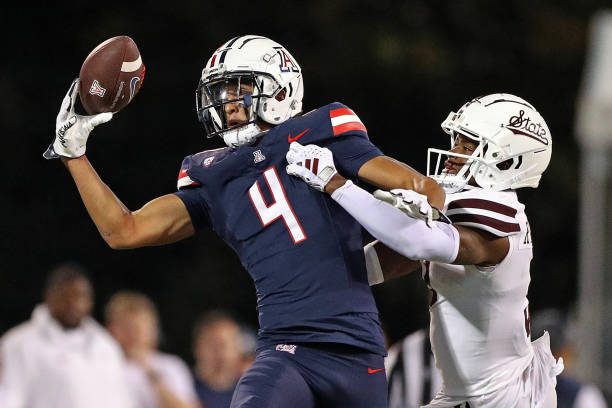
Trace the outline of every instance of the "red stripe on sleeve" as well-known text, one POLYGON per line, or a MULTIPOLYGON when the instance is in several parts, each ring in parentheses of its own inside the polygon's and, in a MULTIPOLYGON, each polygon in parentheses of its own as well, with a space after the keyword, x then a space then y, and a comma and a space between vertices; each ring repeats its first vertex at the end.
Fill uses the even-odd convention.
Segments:
POLYGON ((340 108, 336 109, 330 110, 330 117, 336 117, 346 115, 355 115, 355 114, 351 109, 347 108, 340 108))
POLYGON ((358 130, 360 131, 367 132, 367 130, 365 126, 360 122, 348 122, 341 125, 335 126, 333 126, 333 132, 334 136, 337 136, 343 133, 354 130, 358 130))

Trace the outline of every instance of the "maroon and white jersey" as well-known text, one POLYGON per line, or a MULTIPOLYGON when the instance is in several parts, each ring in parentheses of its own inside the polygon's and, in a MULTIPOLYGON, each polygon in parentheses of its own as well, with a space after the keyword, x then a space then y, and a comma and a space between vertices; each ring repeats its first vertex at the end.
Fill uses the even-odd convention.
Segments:
POLYGON ((510 244, 509 252, 503 261, 496 266, 455 265, 432 262, 424 266, 424 274, 433 292, 431 310, 431 342, 437 365, 443 376, 443 391, 446 395, 465 396, 481 395, 497 390, 519 376, 529 364, 533 356, 527 324, 528 310, 527 292, 530 281, 530 262, 532 258, 532 245, 529 226, 524 208, 513 191, 498 192, 476 188, 447 195, 444 211, 453 224, 483 230, 500 237, 508 237, 510 244))

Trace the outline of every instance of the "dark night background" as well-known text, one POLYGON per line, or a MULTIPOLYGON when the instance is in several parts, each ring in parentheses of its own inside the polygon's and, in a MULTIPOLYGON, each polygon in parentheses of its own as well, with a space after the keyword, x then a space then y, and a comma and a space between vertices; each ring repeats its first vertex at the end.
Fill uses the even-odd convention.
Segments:
MULTIPOLYGON (((96 289, 96 318, 112 293, 123 288, 139 290, 151 296, 161 310, 164 338, 163 349, 190 359, 189 343, 192 322, 205 309, 222 306, 256 328, 255 294, 249 278, 230 249, 210 231, 170 246, 116 252, 107 247, 89 218, 67 171, 59 161, 46 161, 40 156, 53 137, 55 118, 61 100, 87 54, 101 41, 116 35, 130 35, 138 44, 148 71, 142 90, 132 103, 108 124, 95 129, 88 145, 88 155, 101 176, 129 208, 135 210, 154 197, 174 191, 181 158, 193 152, 222 146, 222 140, 206 140, 195 115, 194 92, 204 63, 221 43, 238 34, 265 34, 287 47, 302 67, 305 80, 305 111, 338 100, 352 107, 368 128, 371 140, 386 153, 424 172, 427 146, 447 147, 448 139, 438 126, 448 113, 472 97, 493 92, 511 92, 531 101, 547 120, 554 140, 553 158, 539 189, 521 192, 531 220, 535 246, 530 297, 533 311, 547 306, 571 307, 576 298, 577 242, 577 190, 578 149, 574 137, 575 100, 581 81, 590 17, 607 1, 464 1, 319 0, 307 2, 139 2, 132 5, 94 2, 89 6, 3 6, 1 13, 3 36, 0 83, 2 141, 0 215, 0 333, 27 318, 38 301, 47 271, 62 261, 75 260, 88 268, 96 289)), ((382 316, 393 339, 427 322, 426 292, 417 275, 375 288, 382 316)))

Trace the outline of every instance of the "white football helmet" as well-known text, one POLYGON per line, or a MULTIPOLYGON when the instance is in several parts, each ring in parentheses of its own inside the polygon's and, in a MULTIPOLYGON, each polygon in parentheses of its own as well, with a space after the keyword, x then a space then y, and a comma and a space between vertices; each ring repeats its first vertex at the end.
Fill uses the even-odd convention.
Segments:
POLYGON ((549 129, 543 118, 531 104, 516 96, 509 94, 498 93, 476 98, 463 105, 457 113, 451 112, 441 125, 443 130, 451 136, 451 150, 457 136, 462 135, 477 143, 477 147, 470 156, 433 148, 428 149, 428 176, 434 178, 449 193, 460 191, 465 188, 469 188, 468 184, 472 178, 479 187, 498 191, 526 187, 537 187, 542 174, 549 164, 552 151, 552 141, 549 129), (465 165, 455 174, 446 172, 443 158, 451 156, 467 159, 465 165))
POLYGON ((196 93, 196 102, 198 117, 204 127, 208 137, 221 135, 228 146, 238 146, 250 143, 263 133, 257 124, 258 120, 277 125, 300 113, 302 109, 303 83, 301 68, 287 50, 281 45, 265 37, 254 35, 246 35, 231 39, 214 52, 203 70, 196 93), (225 106, 229 103, 239 103, 247 110, 248 122, 229 126, 226 119, 225 106))

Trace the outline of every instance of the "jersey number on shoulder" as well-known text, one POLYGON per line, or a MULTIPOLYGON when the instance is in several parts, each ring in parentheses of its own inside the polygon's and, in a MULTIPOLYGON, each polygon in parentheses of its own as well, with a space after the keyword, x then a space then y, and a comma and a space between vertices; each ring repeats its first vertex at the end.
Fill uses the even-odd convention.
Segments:
POLYGON ((274 201, 271 205, 267 205, 260 188, 259 182, 257 180, 249 190, 249 196, 254 207, 263 225, 267 226, 280 218, 283 220, 295 244, 299 243, 307 238, 302 227, 294 212, 292 207, 288 200, 280 179, 274 167, 270 167, 263 174, 274 201))

